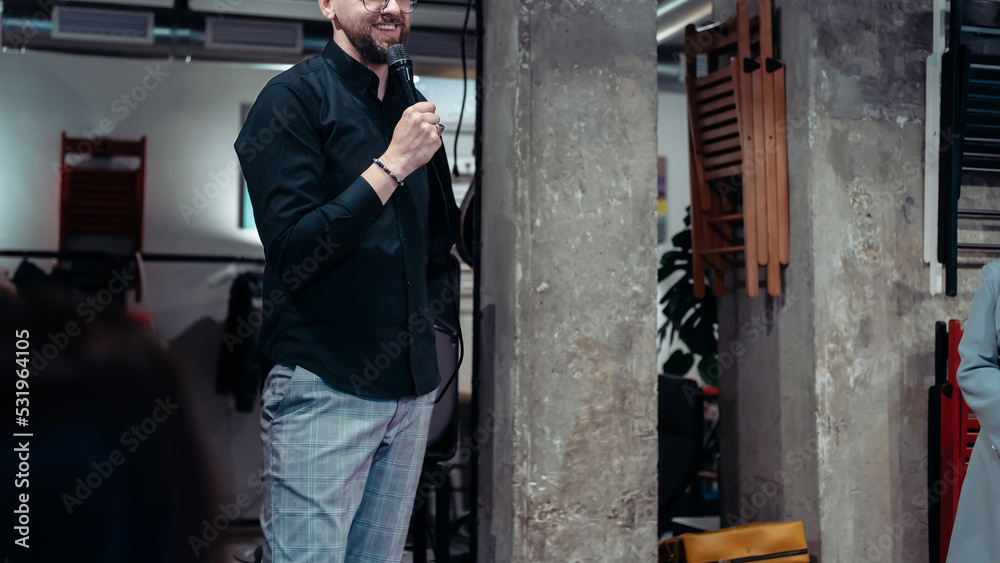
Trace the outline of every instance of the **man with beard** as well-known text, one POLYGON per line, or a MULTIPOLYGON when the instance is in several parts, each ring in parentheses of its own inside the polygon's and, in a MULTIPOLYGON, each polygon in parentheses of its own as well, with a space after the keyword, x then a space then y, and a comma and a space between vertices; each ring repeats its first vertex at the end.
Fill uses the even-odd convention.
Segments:
POLYGON ((385 49, 406 40, 416 0, 318 0, 322 13, 333 24, 333 37, 321 56, 307 60, 270 80, 259 95, 235 144, 247 185, 266 259, 259 350, 265 378, 261 400, 264 563, 400 561, 425 449, 429 418, 439 380, 432 311, 443 311, 452 324, 458 267, 449 254, 458 217, 434 105, 424 100, 407 109, 404 96, 388 78, 385 49))

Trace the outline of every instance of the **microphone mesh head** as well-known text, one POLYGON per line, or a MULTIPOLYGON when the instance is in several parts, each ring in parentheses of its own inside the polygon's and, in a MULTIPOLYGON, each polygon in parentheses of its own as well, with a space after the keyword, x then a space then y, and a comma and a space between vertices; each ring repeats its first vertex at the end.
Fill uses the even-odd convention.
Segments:
POLYGON ((386 62, 389 66, 393 66, 398 63, 405 63, 411 61, 403 45, 399 44, 396 44, 389 47, 386 52, 386 62))

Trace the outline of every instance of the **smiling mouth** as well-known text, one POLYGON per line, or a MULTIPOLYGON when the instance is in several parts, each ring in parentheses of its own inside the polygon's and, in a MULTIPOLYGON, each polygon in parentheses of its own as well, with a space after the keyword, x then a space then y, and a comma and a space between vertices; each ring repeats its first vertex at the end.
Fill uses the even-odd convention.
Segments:
POLYGON ((397 29, 399 25, 393 24, 375 24, 374 27, 382 31, 393 31, 397 29))

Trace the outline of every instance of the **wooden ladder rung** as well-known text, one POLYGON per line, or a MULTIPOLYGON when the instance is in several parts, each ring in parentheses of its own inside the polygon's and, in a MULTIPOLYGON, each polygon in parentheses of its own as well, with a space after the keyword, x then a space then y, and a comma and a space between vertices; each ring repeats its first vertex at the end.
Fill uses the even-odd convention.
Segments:
POLYGON ((742 160, 743 154, 739 151, 730 151, 710 157, 703 158, 703 165, 706 170, 711 170, 723 166, 733 166, 739 168, 742 164, 742 160))
POLYGON ((696 87, 700 88, 706 86, 715 84, 719 82, 727 82, 731 81, 731 73, 728 67, 724 67, 697 78, 695 80, 696 87))
POLYGON ((707 130, 701 131, 701 140, 702 145, 707 145, 711 139, 719 139, 733 135, 738 135, 739 131, 738 124, 734 122, 733 124, 719 127, 707 130))
POLYGON ((729 222, 733 222, 742 221, 744 217, 743 214, 730 214, 708 219, 707 221, 710 223, 729 222))
POLYGON ((746 248, 742 245, 735 246, 715 248, 702 250, 698 252, 703 255, 707 255, 726 254, 730 253, 743 252, 746 248))
POLYGON ((735 108, 735 97, 732 95, 728 95, 713 101, 702 104, 698 106, 698 112, 699 116, 705 115, 710 113, 729 108, 735 108))
POLYGON ((708 143, 704 143, 702 146, 702 153, 705 155, 712 155, 723 151, 741 148, 740 138, 737 136, 732 137, 708 143))
POLYGON ((701 130, 705 130, 710 127, 719 125, 731 122, 735 123, 737 118, 735 107, 734 107, 729 110, 704 118, 699 121, 699 127, 701 130))
POLYGON ((730 166, 705 171, 705 181, 713 181, 728 178, 742 174, 742 164, 730 166))
POLYGON ((701 102, 722 96, 732 95, 733 89, 732 81, 730 81, 702 90, 697 90, 696 95, 697 101, 701 102))

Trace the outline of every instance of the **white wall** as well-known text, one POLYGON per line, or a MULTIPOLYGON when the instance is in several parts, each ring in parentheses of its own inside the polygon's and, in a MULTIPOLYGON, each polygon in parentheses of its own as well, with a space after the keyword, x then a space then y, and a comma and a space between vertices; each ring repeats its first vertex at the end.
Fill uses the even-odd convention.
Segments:
MULTIPOLYGON (((661 91, 658 96, 658 155, 667 157, 667 222, 665 242, 659 246, 657 256, 672 248, 671 238, 684 227, 683 221, 687 208, 690 204, 687 115, 686 95, 682 93, 668 92, 661 91)), ((660 351, 657 367, 662 373, 662 366, 672 350, 665 346, 660 351)), ((658 311, 663 309, 659 301, 664 292, 664 285, 660 284, 657 300, 658 311)), ((657 323, 663 324, 665 318, 659 311, 657 323)), ((699 379, 695 368, 688 376, 694 379, 699 379)))
MULTIPOLYGON (((237 159, 232 145, 240 126, 240 104, 253 101, 261 87, 279 71, 219 64, 152 61, 30 52, 0 56, 0 137, 0 197, 5 204, 0 207, 0 247, 50 250, 57 248, 59 177, 52 164, 57 163, 61 131, 75 137, 98 135, 118 139, 136 139, 147 135, 144 250, 148 252, 223 254, 263 256, 257 233, 238 228, 239 178, 227 171, 237 159), (197 190, 206 195, 208 204, 195 215, 184 217, 180 205, 195 206, 197 190)), ((225 301, 218 298, 219 291, 208 291, 203 282, 206 274, 223 266, 199 266, 148 264, 147 306, 154 314, 165 339, 173 338, 191 323, 192 314, 210 314, 220 320, 225 313, 225 301)), ((8 260, 3 265, 13 270, 18 262, 8 260)))
POLYGON ((668 203, 667 220, 667 248, 671 237, 683 228, 683 220, 686 208, 690 203, 687 115, 686 97, 684 93, 666 92, 661 91, 658 96, 659 107, 658 112, 658 155, 667 157, 667 199, 668 203))

